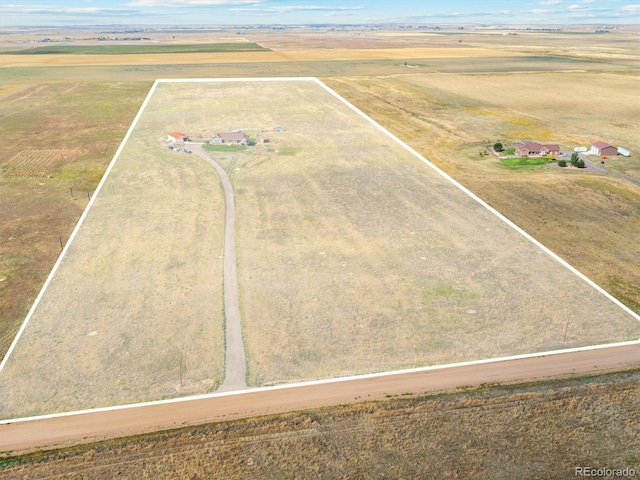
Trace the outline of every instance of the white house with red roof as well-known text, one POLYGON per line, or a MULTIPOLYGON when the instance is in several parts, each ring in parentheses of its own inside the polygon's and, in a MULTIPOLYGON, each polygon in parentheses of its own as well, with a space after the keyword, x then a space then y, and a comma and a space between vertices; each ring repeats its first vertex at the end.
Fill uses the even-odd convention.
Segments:
POLYGON ((172 132, 168 134, 167 139, 168 141, 173 142, 185 142, 189 141, 189 139, 187 135, 183 133, 177 132, 172 132))

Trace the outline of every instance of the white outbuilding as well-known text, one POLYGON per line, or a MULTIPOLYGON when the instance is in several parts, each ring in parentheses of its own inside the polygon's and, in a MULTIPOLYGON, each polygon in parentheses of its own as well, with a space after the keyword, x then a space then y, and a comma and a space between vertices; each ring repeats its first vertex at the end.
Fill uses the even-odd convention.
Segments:
POLYGON ((630 151, 627 149, 623 147, 617 147, 617 153, 626 157, 630 157, 630 151))

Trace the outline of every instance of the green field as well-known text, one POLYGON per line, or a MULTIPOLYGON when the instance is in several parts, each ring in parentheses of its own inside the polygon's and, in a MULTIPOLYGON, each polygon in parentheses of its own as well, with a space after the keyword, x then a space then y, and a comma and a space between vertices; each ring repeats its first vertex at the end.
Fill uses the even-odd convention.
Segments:
POLYGON ((89 45, 85 46, 63 45, 50 45, 20 50, 1 52, 1 54, 10 55, 39 55, 62 54, 89 55, 128 54, 158 54, 181 53, 213 53, 236 52, 248 52, 271 51, 255 43, 248 42, 238 43, 186 44, 173 45, 169 44, 161 45, 150 45, 146 44, 136 45, 89 45))
POLYGON ((544 157, 516 157, 512 158, 506 158, 500 159, 500 163, 506 166, 514 167, 523 166, 532 166, 543 165, 552 161, 548 158, 544 157))
POLYGON ((248 147, 244 145, 218 145, 206 144, 202 146, 205 151, 214 152, 227 152, 231 153, 240 152, 246 151, 248 147))

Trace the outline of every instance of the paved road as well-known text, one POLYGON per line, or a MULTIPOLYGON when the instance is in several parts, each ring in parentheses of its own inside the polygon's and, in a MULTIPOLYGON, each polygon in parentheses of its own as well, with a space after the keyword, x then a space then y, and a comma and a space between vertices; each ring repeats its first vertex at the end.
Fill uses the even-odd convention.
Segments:
POLYGON ((224 262, 223 271, 225 322, 225 379, 218 391, 238 390, 246 387, 246 363, 241 324, 241 320, 238 299, 238 289, 235 238, 235 203, 233 187, 226 171, 205 152, 200 145, 190 144, 191 151, 214 167, 220 177, 225 195, 226 211, 224 250, 224 262))
POLYGON ((21 422, 0 426, 0 451, 22 452, 89 442, 141 433, 218 421, 353 402, 359 400, 378 400, 390 395, 434 393, 455 390, 462 386, 473 387, 489 383, 512 383, 566 377, 575 375, 627 370, 640 367, 640 344, 629 345, 498 362, 331 382, 327 383, 258 391, 248 390, 216 397, 129 408, 119 410, 21 422))

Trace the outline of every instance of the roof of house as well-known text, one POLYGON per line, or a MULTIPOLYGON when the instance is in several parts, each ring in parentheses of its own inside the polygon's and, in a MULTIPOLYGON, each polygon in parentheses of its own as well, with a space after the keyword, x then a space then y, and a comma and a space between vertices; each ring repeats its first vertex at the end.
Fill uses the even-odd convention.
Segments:
POLYGON ((611 147, 612 146, 602 141, 598 141, 593 143, 592 146, 602 149, 603 148, 611 147))
POLYGON ((529 143, 525 143, 520 145, 518 145, 518 149, 525 149, 531 151, 538 151, 542 150, 544 146, 542 144, 530 142, 529 143))
POLYGON ((180 138, 184 138, 188 136, 184 134, 179 132, 172 132, 168 134, 170 136, 177 139, 180 138))
POLYGON ((214 137, 218 137, 225 141, 235 141, 245 139, 249 138, 248 137, 247 135, 241 132, 219 132, 214 135, 214 137))
POLYGON ((519 150, 525 149, 529 151, 541 151, 545 149, 549 151, 560 151, 560 148, 558 144, 542 144, 535 142, 529 142, 518 145, 519 150))

